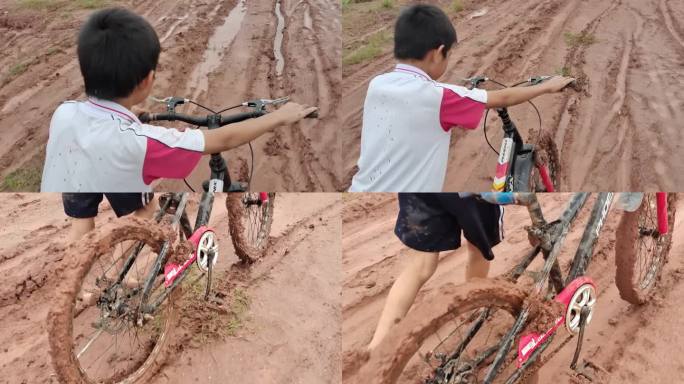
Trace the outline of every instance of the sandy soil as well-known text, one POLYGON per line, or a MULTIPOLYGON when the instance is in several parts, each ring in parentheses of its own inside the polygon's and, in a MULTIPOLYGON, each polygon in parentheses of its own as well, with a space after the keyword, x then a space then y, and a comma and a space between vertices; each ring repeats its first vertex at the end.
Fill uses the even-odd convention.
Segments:
MULTIPOLYGON (((673 245, 658 292, 652 300, 643 306, 635 307, 621 300, 614 282, 615 271, 614 260, 615 232, 621 213, 613 209, 608 218, 587 274, 597 282, 599 299, 594 317, 587 331, 580 362, 586 361, 601 368, 588 370, 598 383, 646 383, 679 382, 684 378, 684 361, 672 357, 681 354, 684 337, 678 330, 682 327, 680 298, 684 285, 683 219, 679 214, 676 220, 673 245)), ((402 268, 402 257, 407 250, 392 233, 398 207, 395 196, 388 194, 357 194, 345 200, 342 232, 343 272, 342 347, 344 356, 352 356, 352 352, 363 348, 370 340, 390 286, 402 268)), ((523 207, 506 207, 504 223, 505 240, 494 249, 496 258, 491 270, 491 276, 505 272, 530 248, 523 226, 529 224, 529 216, 523 207)), ((418 302, 445 283, 463 283, 466 257, 465 248, 441 255, 439 266, 435 274, 418 295, 418 302)), ((573 340, 561 347, 558 337, 548 349, 561 348, 540 370, 540 383, 571 383, 578 378, 569 367, 575 347, 573 340)), ((568 235, 565 248, 560 257, 562 265, 571 260, 589 215, 590 200, 568 235)), ((542 195, 540 199, 547 219, 556 218, 565 206, 569 194, 542 195)), ((354 358, 345 359, 343 382, 353 383, 355 376, 354 358)), ((680 201, 678 211, 684 204, 680 201)))
MULTIPOLYGON (((191 301, 188 290, 184 296, 182 318, 174 335, 172 353, 157 376, 156 383, 224 383, 231 379, 248 382, 281 383, 339 383, 341 374, 340 329, 340 269, 341 201, 338 194, 278 194, 276 202, 271 242, 264 259, 248 268, 240 266, 228 237, 227 216, 221 196, 216 198, 211 225, 216 229, 222 248, 214 286, 220 297, 228 297, 239 289, 250 302, 234 334, 225 334, 225 323, 210 310, 194 311, 201 303, 191 301)), ((11 219, 14 225, 0 227, 0 272, 4 276, 0 300, 0 320, 4 325, 0 331, 0 369, 3 373, 0 383, 57 383, 48 353, 46 318, 52 293, 59 278, 51 273, 63 255, 60 249, 70 227, 62 212, 60 196, 55 194, 7 194, 0 209, 0 214, 11 219)), ((98 225, 115 219, 110 207, 104 205, 97 220, 98 225)))
MULTIPOLYGON (((341 41, 338 2, 329 0, 230 1, 210 2, 195 0, 152 1, 132 0, 117 0, 110 2, 135 10, 153 24, 162 42, 162 55, 153 94, 158 97, 185 96, 213 108, 230 106, 253 98, 272 98, 287 96, 298 102, 320 107, 320 120, 309 119, 290 128, 280 129, 253 142, 255 153, 253 187, 260 190, 299 191, 331 191, 341 188, 339 170, 341 166, 335 107, 339 99, 341 41)), ((19 8, 14 0, 0 0, 0 34, 6 37, 0 45, 5 53, 0 59, 0 125, 4 132, 0 142, 0 178, 16 170, 22 171, 21 177, 34 179, 23 190, 37 188, 36 177, 40 178, 51 113, 63 100, 83 98, 82 82, 75 53, 75 35, 81 23, 91 11, 57 7, 46 9, 19 8)), ((249 148, 245 146, 225 153, 232 175, 246 182, 245 169, 251 162, 249 148)), ((210 172, 205 160, 188 179, 197 191, 210 172)), ((165 181, 158 188, 187 189, 182 182, 165 181)), ((149 103, 141 108, 153 111, 163 111, 162 105, 149 103)), ((184 107, 186 113, 202 113, 194 108, 184 107)))
MULTIPOLYGON (((562 173, 561 190, 675 190, 684 181, 677 157, 684 142, 678 123, 684 116, 683 72, 684 60, 684 2, 671 0, 564 0, 460 1, 464 9, 457 13, 452 10, 450 1, 427 1, 439 5, 450 12, 459 36, 459 42, 446 73, 440 81, 461 84, 461 79, 479 74, 510 84, 533 75, 565 72, 580 79, 581 91, 568 90, 561 94, 541 97, 534 101, 541 110, 544 130, 552 134, 560 151, 562 173)), ((383 52, 372 60, 342 68, 344 79, 342 110, 344 128, 343 148, 352 148, 343 154, 345 182, 350 183, 358 157, 363 103, 368 81, 376 75, 390 70, 394 63, 390 42, 383 52)), ((468 132, 457 130, 453 136, 445 190, 489 190, 496 163, 496 155, 487 145, 481 130, 468 132)), ((345 47, 353 46, 381 31, 390 33, 396 10, 380 11, 372 16, 350 7, 342 12, 345 47)), ((526 139, 532 141, 537 135, 537 115, 531 107, 523 105, 511 109, 511 115, 526 139)), ((488 136, 497 150, 501 141, 500 120, 489 117, 488 136)))

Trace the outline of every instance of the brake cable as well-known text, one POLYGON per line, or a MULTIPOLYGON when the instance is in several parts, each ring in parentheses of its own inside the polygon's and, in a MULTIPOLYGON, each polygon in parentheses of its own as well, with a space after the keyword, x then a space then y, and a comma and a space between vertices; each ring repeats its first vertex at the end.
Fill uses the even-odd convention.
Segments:
MULTIPOLYGON (((499 153, 492 145, 488 138, 487 133, 487 120, 490 109, 487 109, 485 113, 483 124, 483 128, 485 139, 490 148, 499 156, 499 153)), ((540 112, 537 106, 530 100, 526 101, 533 107, 538 117, 539 125, 539 130, 538 141, 541 140, 542 134, 542 121, 540 112)), ((516 87, 523 84, 530 82, 528 81, 523 81, 513 85, 509 87, 499 82, 492 79, 487 80, 505 88, 509 88, 516 87)))
MULTIPOLYGON (((251 181, 253 176, 254 168, 254 152, 253 147, 251 141, 249 141, 248 144, 250 151, 250 156, 251 160, 249 177, 247 183, 247 192, 249 192, 251 187, 251 181)), ((191 100, 188 100, 189 103, 196 105, 216 115, 220 114, 227 111, 241 107, 244 104, 238 104, 228 107, 216 112, 211 109, 204 106, 191 100)), ((183 178, 186 185, 192 192, 196 192, 191 186, 188 182, 186 178, 183 178)), ((199 126, 196 126, 196 130, 200 128, 199 126)))

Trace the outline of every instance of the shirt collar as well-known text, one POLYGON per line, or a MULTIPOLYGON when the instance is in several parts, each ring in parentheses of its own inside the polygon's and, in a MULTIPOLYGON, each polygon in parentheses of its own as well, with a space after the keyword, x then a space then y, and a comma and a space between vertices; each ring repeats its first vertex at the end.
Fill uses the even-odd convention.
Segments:
POLYGON ((141 123, 137 116, 129 110, 123 106, 115 102, 108 100, 100 99, 90 96, 89 96, 86 104, 95 109, 104 112, 108 113, 112 113, 117 116, 125 119, 132 123, 134 122, 141 123))
POLYGON ((402 63, 398 63, 395 67, 395 72, 410 73, 423 77, 427 80, 432 80, 428 74, 421 69, 417 67, 407 64, 402 63))

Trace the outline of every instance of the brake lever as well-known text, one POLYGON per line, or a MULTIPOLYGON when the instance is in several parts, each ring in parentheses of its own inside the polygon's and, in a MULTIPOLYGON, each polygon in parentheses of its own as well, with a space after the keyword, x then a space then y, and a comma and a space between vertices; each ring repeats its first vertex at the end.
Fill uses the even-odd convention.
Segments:
POLYGON ((466 88, 470 89, 471 90, 478 87, 479 85, 480 84, 490 79, 483 75, 481 76, 477 76, 469 78, 463 79, 467 84, 466 83, 466 88))
POLYGON ((175 108, 177 105, 181 105, 186 103, 189 102, 189 99, 177 97, 168 97, 161 99, 157 98, 153 96, 148 97, 154 101, 159 103, 163 103, 166 104, 167 110, 167 112, 171 113, 175 113, 175 108))
POLYGON ((249 101, 242 103, 242 106, 253 108, 258 111, 264 111, 267 105, 272 105, 276 106, 287 103, 291 99, 287 97, 283 97, 275 99, 258 99, 249 101))

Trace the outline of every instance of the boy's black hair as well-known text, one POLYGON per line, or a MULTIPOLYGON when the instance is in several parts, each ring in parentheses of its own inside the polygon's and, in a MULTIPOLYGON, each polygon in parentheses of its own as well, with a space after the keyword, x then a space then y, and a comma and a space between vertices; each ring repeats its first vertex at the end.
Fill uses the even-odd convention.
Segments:
POLYGON ((456 32, 451 22, 446 14, 439 8, 435 6, 426 4, 417 4, 404 9, 400 14, 395 25, 394 44, 394 54, 397 59, 413 59, 422 60, 430 50, 436 49, 442 45, 446 46, 443 53, 445 57, 452 45, 457 42, 457 37, 456 32))
POLYGON ((129 96, 133 91, 151 71, 156 69, 161 49, 158 37, 152 26, 143 18, 123 8, 110 8, 95 12, 80 30, 77 49, 81 72, 84 78, 86 94, 99 98, 110 100, 129 96))

